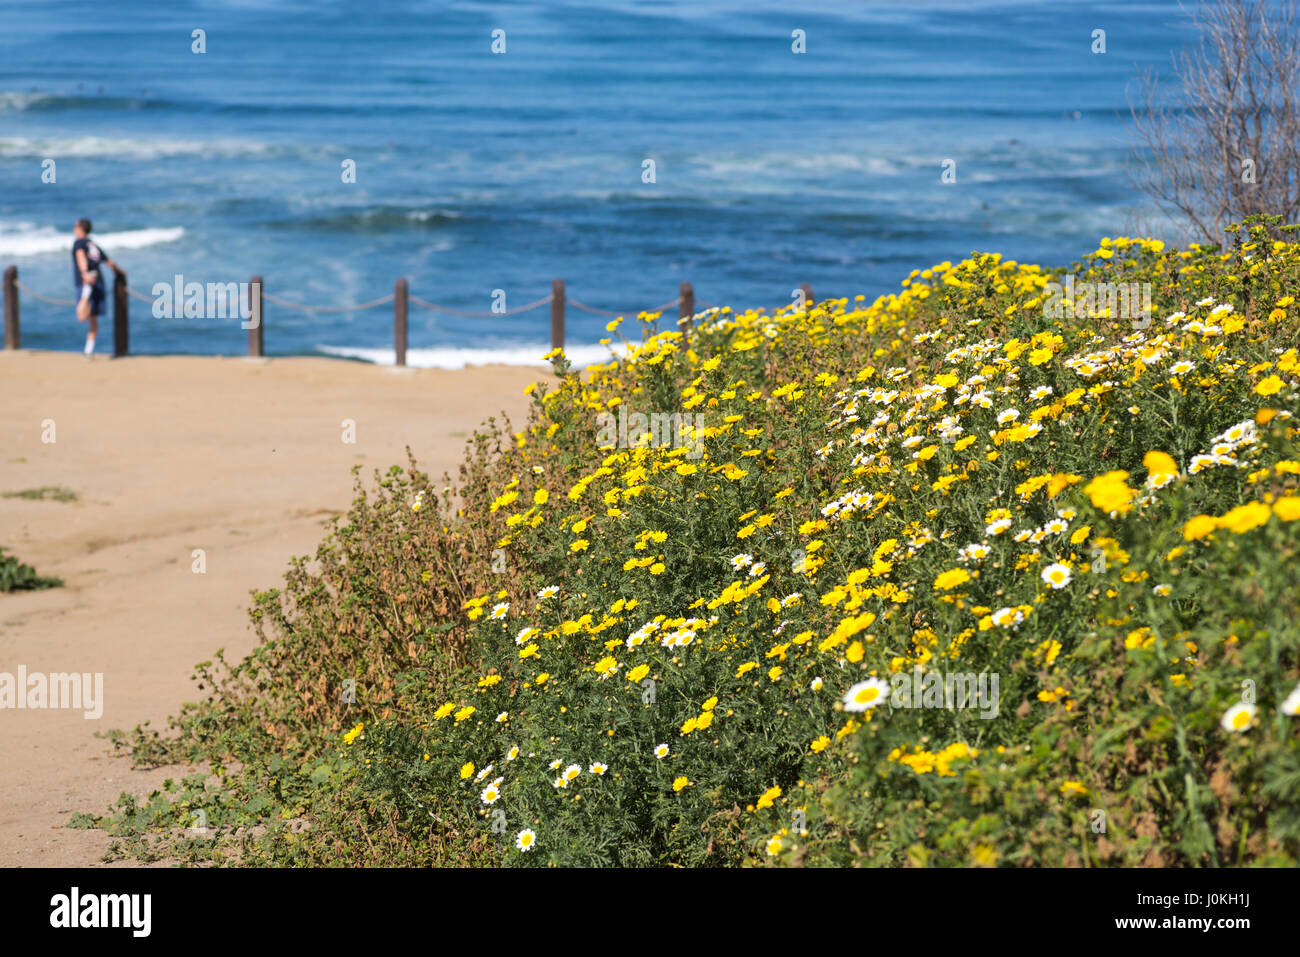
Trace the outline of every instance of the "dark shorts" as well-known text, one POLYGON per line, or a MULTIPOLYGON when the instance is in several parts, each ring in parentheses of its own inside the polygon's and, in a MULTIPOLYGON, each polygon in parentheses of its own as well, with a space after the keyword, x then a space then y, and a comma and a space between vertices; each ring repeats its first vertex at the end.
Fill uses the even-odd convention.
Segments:
POLYGON ((101 285, 93 285, 89 286, 83 284, 78 287, 78 300, 86 296, 88 288, 92 316, 99 316, 103 314, 103 307, 105 299, 105 288, 101 285))

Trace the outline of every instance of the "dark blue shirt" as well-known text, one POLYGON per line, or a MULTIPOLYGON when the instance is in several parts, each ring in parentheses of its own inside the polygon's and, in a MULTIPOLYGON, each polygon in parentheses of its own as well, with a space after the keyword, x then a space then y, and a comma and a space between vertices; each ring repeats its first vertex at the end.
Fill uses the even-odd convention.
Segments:
POLYGON ((74 285, 80 287, 84 281, 77 260, 77 250, 84 250, 87 262, 87 268, 96 274, 95 286, 103 287, 103 278, 100 272, 100 264, 108 257, 89 237, 76 239, 72 248, 74 280, 74 285))

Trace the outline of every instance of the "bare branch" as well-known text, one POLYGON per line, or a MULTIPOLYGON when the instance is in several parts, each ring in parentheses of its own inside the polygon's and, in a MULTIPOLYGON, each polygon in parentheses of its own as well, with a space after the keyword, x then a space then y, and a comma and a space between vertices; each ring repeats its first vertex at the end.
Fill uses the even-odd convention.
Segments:
POLYGON ((1136 137, 1130 169, 1134 184, 1153 199, 1163 212, 1209 243, 1219 243, 1225 226, 1257 213, 1275 214, 1290 222, 1300 218, 1300 35, 1300 0, 1226 0, 1199 4, 1188 16, 1197 33, 1197 44, 1173 57, 1173 72, 1181 84, 1173 92, 1161 86, 1153 70, 1137 77, 1137 95, 1128 97, 1136 137))

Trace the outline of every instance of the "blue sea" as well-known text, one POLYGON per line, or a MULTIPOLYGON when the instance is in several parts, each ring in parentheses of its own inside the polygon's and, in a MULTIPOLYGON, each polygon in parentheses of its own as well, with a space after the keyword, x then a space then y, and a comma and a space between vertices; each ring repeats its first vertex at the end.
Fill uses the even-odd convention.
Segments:
MULTIPOLYGON (((156 282, 230 283, 263 274, 268 295, 332 308, 382 298, 405 276, 414 296, 459 310, 490 312, 496 295, 510 309, 546 296, 557 276, 579 302, 628 315, 673 299, 688 279, 701 303, 778 308, 804 282, 820 297, 893 292, 909 271, 983 250, 1045 265, 1067 265, 1108 235, 1161 231, 1159 218, 1125 173, 1131 143, 1126 92, 1140 69, 1169 70, 1170 53, 1191 39, 1176 0, 993 2, 989 0, 775 3, 764 0, 620 0, 598 3, 284 2, 42 3, 0 1, 0 266, 18 265, 21 282, 52 298, 72 298, 71 225, 82 215, 94 220, 96 239, 147 296, 156 282), (956 183, 940 182, 946 159, 955 162, 956 183), (1106 53, 1091 52, 1096 29, 1105 30, 1106 53), (206 53, 193 53, 194 31, 202 29, 206 53), (56 182, 42 182, 52 158, 56 182), (800 30, 807 52, 792 52, 800 30)), ((549 310, 486 318, 458 317, 411 306, 409 364, 453 367, 474 361, 534 362, 549 346, 549 310)), ((391 305, 353 313, 305 314, 266 304, 265 347, 269 355, 326 354, 393 362, 391 305)), ((132 302, 132 352, 242 355, 248 340, 237 319, 155 318, 146 302, 132 302)), ((76 351, 84 335, 71 310, 22 296, 23 346, 76 351)), ((568 308, 568 342, 577 359, 596 360, 608 318, 568 308)))

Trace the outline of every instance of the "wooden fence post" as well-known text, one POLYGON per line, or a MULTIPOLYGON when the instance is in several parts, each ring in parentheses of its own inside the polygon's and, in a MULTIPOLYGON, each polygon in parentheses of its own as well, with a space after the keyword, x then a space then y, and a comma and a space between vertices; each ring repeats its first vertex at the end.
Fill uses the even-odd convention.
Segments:
POLYGON ((396 367, 405 367, 408 341, 408 281, 404 278, 396 279, 394 298, 394 329, 395 363, 396 367))
POLYGON ((812 287, 809 283, 804 283, 799 286, 805 297, 805 308, 809 309, 814 305, 815 301, 812 287))
POLYGON ((248 353, 250 357, 262 357, 264 353, 264 314, 263 277, 259 275, 250 279, 249 294, 250 321, 248 345, 248 353))
POLYGON ((688 321, 684 325, 690 325, 689 319, 695 314, 695 300, 693 288, 690 282, 684 281, 680 285, 680 294, 679 319, 688 321))
POLYGON ((113 358, 125 357, 129 355, 129 307, 128 278, 126 272, 119 272, 115 275, 113 291, 113 358))
POLYGON ((4 328, 5 348, 9 350, 20 350, 19 305, 17 283, 17 267, 11 265, 5 269, 3 277, 4 328))
POLYGON ((565 284, 563 279, 554 279, 552 285, 551 320, 551 332, 552 348, 563 348, 565 339, 565 284))

